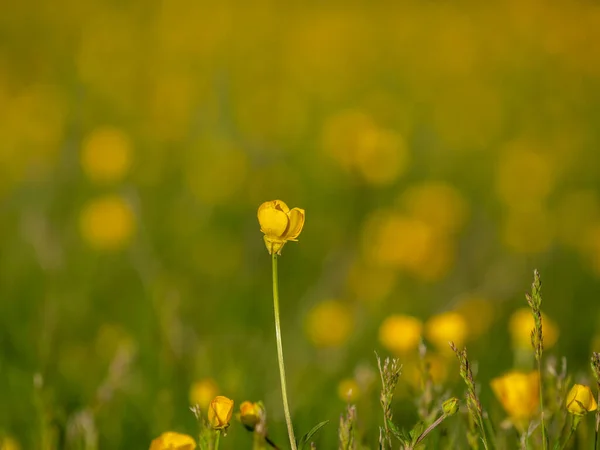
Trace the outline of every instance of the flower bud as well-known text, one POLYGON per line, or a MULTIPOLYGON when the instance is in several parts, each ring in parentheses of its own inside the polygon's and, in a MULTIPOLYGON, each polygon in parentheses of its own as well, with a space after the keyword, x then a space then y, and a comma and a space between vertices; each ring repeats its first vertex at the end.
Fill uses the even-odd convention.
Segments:
POLYGON ((240 421, 248 430, 253 431, 257 424, 260 422, 262 413, 263 413, 260 404, 246 401, 240 405, 240 421))
POLYGON ((455 397, 453 397, 443 402, 442 407, 445 416, 451 416, 457 413, 459 408, 459 399, 455 397))
POLYGON ((213 428, 219 430, 224 429, 228 427, 232 416, 233 411, 234 401, 224 396, 217 396, 210 402, 208 413, 208 421, 213 428))
POLYGON ((298 208, 294 208, 290 210, 286 204, 280 200, 274 200, 263 203, 259 208, 257 215, 261 230, 265 234, 264 238, 265 244, 270 254, 276 253, 280 254, 282 248, 287 241, 296 241, 298 236, 302 230, 305 219, 305 210, 298 208))
POLYGON ((580 416, 584 415, 588 412, 597 410, 597 403, 590 388, 585 385, 575 384, 567 395, 566 402, 566 409, 572 414, 580 416))

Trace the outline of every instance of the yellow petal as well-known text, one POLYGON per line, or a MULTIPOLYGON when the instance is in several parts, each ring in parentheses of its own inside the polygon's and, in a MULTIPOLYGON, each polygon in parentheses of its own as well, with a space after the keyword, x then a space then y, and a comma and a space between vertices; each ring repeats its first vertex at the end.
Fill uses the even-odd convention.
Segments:
POLYGON ((266 235, 270 237, 280 238, 285 232, 289 224, 289 220, 286 209, 287 211, 287 206, 281 201, 276 200, 263 203, 258 210, 258 220, 261 227, 261 231, 266 235))
POLYGON ((273 203, 275 208, 282 211, 287 214, 290 211, 289 208, 286 203, 280 200, 273 200, 272 203, 273 203))
POLYGON ((289 225, 286 231, 285 235, 285 239, 290 240, 295 240, 298 236, 302 230, 305 220, 305 210, 298 208, 294 208, 288 213, 289 221, 289 225))

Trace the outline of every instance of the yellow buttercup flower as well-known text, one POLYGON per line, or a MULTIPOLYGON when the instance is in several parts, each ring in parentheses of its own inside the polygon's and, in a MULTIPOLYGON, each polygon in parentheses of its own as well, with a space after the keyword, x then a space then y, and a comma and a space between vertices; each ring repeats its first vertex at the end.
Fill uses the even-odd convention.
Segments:
POLYGON ((451 351, 448 342, 452 340, 459 349, 463 346, 468 334, 468 325, 464 317, 460 314, 456 312, 450 311, 434 316, 427 321, 425 325, 425 335, 427 339, 437 347, 440 351, 451 351))
POLYGON ((192 405, 200 405, 203 409, 207 407, 212 399, 215 397, 218 391, 218 386, 216 382, 211 378, 204 378, 192 384, 189 394, 189 400, 192 405))
POLYGON ((262 407, 259 403, 244 401, 240 406, 240 413, 239 418, 241 422, 248 430, 253 431, 256 426, 260 421, 263 413, 262 407))
POLYGON ((537 411, 539 406, 539 375, 537 371, 526 373, 516 371, 512 371, 492 380, 490 384, 494 393, 513 422, 517 427, 522 428, 527 425, 527 420, 531 418, 537 411))
POLYGON ((174 432, 165 432, 157 438, 153 440, 150 446, 150 450, 194 450, 196 447, 196 443, 192 437, 188 435, 174 432))
POLYGON ((403 315, 392 315, 384 320, 379 329, 379 341, 389 351, 397 355, 406 353, 415 349, 420 342, 422 331, 422 322, 415 317, 403 315))
POLYGON ((294 208, 290 210, 286 204, 280 200, 274 200, 263 203, 258 210, 258 220, 261 227, 261 231, 265 234, 264 238, 265 244, 270 254, 276 253, 281 255, 281 249, 287 241, 296 241, 298 236, 302 230, 305 220, 305 210, 298 208, 294 208))
MULTIPOLYGON (((527 349, 532 348, 531 339, 531 332, 535 324, 530 308, 524 307, 516 310, 511 316, 509 322, 509 330, 514 347, 518 349, 527 349)), ((551 348, 556 342, 559 334, 557 325, 542 312, 543 340, 545 349, 551 348)))
POLYGON ((232 416, 233 411, 234 401, 224 396, 217 396, 211 401, 208 412, 208 421, 214 429, 224 429, 228 427, 232 416))
POLYGON ((580 416, 597 409, 597 403, 591 390, 588 386, 585 385, 575 384, 566 397, 566 409, 572 414, 580 416))

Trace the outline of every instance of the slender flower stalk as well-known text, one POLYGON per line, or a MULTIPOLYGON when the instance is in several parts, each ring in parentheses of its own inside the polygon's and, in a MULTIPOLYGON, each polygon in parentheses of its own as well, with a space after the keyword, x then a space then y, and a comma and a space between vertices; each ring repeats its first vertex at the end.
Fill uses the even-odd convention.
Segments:
POLYGON ((218 450, 219 448, 221 432, 221 430, 217 430, 216 433, 214 448, 214 450, 218 450))
MULTIPOLYGON (((591 368, 597 383, 597 403, 600 404, 600 353, 593 352, 591 360, 591 368)), ((600 424, 600 409, 597 409, 595 416, 595 427, 594 446, 594 450, 598 450, 598 439, 600 424)))
POLYGON ((296 450, 297 448, 292 424, 287 395, 287 391, 284 360, 283 355, 280 320, 279 303, 278 274, 278 256, 276 252, 272 252, 273 297, 274 305, 275 328, 276 334, 277 349, 280 378, 284 412, 289 436, 291 449, 296 450))
POLYGON ((544 450, 548 449, 548 437, 545 423, 544 410, 543 385, 542 371, 541 367, 543 350, 544 350, 541 305, 542 300, 541 293, 541 281, 539 272, 534 269, 534 279, 532 286, 531 295, 526 294, 526 299, 531 309, 535 325, 531 333, 531 343, 534 351, 537 364, 537 369, 539 376, 539 388, 540 404, 541 420, 542 442, 542 446, 544 450))

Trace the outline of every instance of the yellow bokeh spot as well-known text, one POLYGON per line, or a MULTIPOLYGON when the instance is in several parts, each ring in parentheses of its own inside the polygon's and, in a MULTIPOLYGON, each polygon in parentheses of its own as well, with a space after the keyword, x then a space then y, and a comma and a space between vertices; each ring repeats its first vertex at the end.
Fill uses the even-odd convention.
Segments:
POLYGON ((9 436, 0 436, 0 450, 21 450, 21 447, 17 440, 9 436))
POLYGON ((368 303, 378 303, 389 295, 392 291, 396 283, 397 275, 395 271, 391 269, 370 267, 360 264, 356 264, 350 271, 348 281, 348 285, 358 300, 368 303))
POLYGON ((539 144, 524 139, 509 142, 500 154, 500 158, 497 164, 496 185, 496 190, 499 197, 506 205, 523 210, 527 209, 531 204, 535 204, 545 199, 551 192, 555 183, 556 173, 551 163, 551 159, 538 148, 539 144))
MULTIPOLYGON (((513 345, 517 349, 532 349, 531 338, 531 332, 534 328, 535 324, 531 310, 527 306, 514 311, 509 320, 509 331, 513 345)), ((543 340, 544 348, 550 348, 555 345, 558 338, 559 332, 558 328, 555 322, 542 312, 542 322, 543 340)))
POLYGON ((492 380, 490 384, 493 392, 517 428, 523 430, 531 416, 538 412, 539 406, 539 375, 537 371, 526 373, 512 371, 492 380))
POLYGON ((468 335, 468 324, 464 317, 459 312, 450 311, 431 317, 425 324, 425 337, 438 348, 441 352, 450 352, 449 341, 453 341, 458 348, 462 348, 468 335))
POLYGON ((342 401, 350 403, 355 402, 359 398, 361 393, 358 383, 354 379, 349 378, 341 380, 338 386, 338 396, 342 401))
POLYGON ((218 384, 211 378, 204 378, 193 383, 190 388, 189 395, 189 400, 191 405, 198 405, 205 410, 207 410, 209 405, 212 400, 218 393, 218 384))
POLYGON ((326 151, 343 169, 357 174, 367 183, 378 186, 391 184, 404 173, 408 165, 409 153, 405 140, 399 133, 379 127, 369 116, 359 111, 347 110, 332 117, 327 121, 323 132, 322 143, 326 151))
POLYGON ((393 315, 386 318, 381 325, 379 329, 379 340, 382 346, 395 355, 402 355, 416 349, 421 339, 422 330, 423 326, 421 321, 415 317, 404 315, 393 315))
POLYGON ((354 326, 354 319, 347 305, 338 300, 327 300, 318 304, 310 310, 306 318, 305 329, 308 339, 315 347, 322 348, 332 348, 339 347, 347 341, 351 333, 354 326))
POLYGON ((103 127, 95 130, 87 136, 83 144, 81 155, 81 164, 85 173, 91 181, 98 183, 111 183, 120 181, 127 173, 131 165, 132 159, 132 144, 129 138, 125 133, 118 129, 110 127, 103 127))
POLYGON ((406 376, 407 381, 416 389, 422 388, 424 382, 425 382, 423 369, 421 366, 424 364, 430 378, 434 385, 441 385, 448 379, 448 367, 449 363, 447 358, 439 354, 427 352, 424 361, 420 361, 416 359, 411 360, 410 364, 405 364, 406 376))
POLYGON ((431 225, 423 221, 391 211, 377 211, 369 217, 363 229, 363 248, 369 262, 377 266, 402 269, 424 280, 431 281, 441 278, 446 274, 454 259, 454 247, 453 242, 443 235, 431 225))
POLYGON ((108 250, 106 251, 118 250, 124 247, 129 243, 136 229, 136 223, 134 214, 131 208, 123 198, 115 195, 111 195, 93 200, 86 204, 81 212, 79 224, 81 233, 85 241, 93 248, 97 250, 108 250))
POLYGON ((405 171, 408 164, 409 153, 403 138, 399 134, 389 130, 375 129, 370 129, 361 135, 356 148, 353 162, 357 171, 367 183, 374 185, 388 185, 394 182, 405 171))
POLYGON ((445 233, 454 233, 460 231, 466 221, 469 210, 468 205, 461 193, 452 185, 442 182, 429 182, 412 186, 402 192, 400 199, 400 203, 409 215, 425 222, 445 233))

